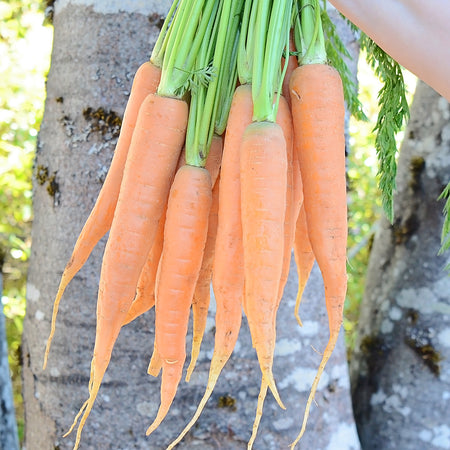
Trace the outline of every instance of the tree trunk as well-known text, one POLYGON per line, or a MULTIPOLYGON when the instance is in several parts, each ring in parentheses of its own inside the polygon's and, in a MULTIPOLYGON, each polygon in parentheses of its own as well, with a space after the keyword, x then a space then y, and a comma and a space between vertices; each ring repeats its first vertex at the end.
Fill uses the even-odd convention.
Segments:
MULTIPOLYGON (((13 395, 9 369, 7 343, 5 325, 5 318, 3 312, 3 306, 0 300, 0 449, 15 450, 19 448, 17 429, 13 399, 13 395)), ((0 299, 2 292, 2 274, 0 269, 0 299)))
POLYGON ((382 220, 374 242, 370 260, 365 297, 361 309, 358 342, 352 360, 351 371, 353 402, 363 449, 426 449, 450 448, 450 421, 449 408, 450 384, 450 277, 443 269, 450 260, 449 252, 438 256, 443 218, 443 201, 435 201, 450 179, 450 108, 448 103, 425 84, 419 83, 411 111, 411 116, 400 155, 395 204, 396 214, 393 226, 382 220))
MULTIPOLYGON (((139 64, 146 60, 158 34, 160 21, 169 8, 169 1, 140 2, 122 1, 119 5, 105 0, 94 2, 78 1, 56 3, 54 47, 47 87, 48 93, 45 114, 39 138, 34 189, 34 205, 33 242, 28 281, 28 303, 24 334, 24 386, 27 450, 58 448, 62 450, 73 447, 74 437, 61 438, 86 398, 95 330, 96 298, 104 240, 97 247, 86 264, 69 286, 61 303, 56 332, 47 370, 42 372, 43 351, 49 331, 53 299, 64 267, 70 255, 77 236, 94 203, 109 164, 115 143, 113 130, 95 122, 91 112, 102 108, 106 116, 122 115, 133 75, 139 64), (142 2, 147 4, 146 9, 136 10, 142 2)), ((154 328, 154 312, 150 311, 123 329, 117 342, 96 403, 84 429, 81 448, 110 449, 161 449, 177 436, 192 415, 204 391, 214 343, 214 303, 198 363, 189 384, 182 382, 169 414, 157 431, 147 439, 144 433, 158 409, 160 380, 149 377, 146 372, 153 348, 154 328)), ((307 396, 321 358, 312 347, 322 350, 328 339, 328 328, 321 277, 315 268, 302 305, 303 328, 298 327, 293 314, 297 285, 295 270, 294 265, 280 310, 274 372, 287 411, 282 411, 269 394, 265 405, 263 418, 254 449, 285 449, 299 431, 307 396)), ((250 438, 261 376, 245 320, 235 352, 225 368, 214 393, 198 423, 178 448, 227 449, 245 449, 250 438)), ((342 337, 324 375, 316 397, 319 407, 313 405, 306 434, 301 442, 306 448, 324 449, 328 448, 359 449, 351 408, 345 346, 342 337)), ((347 29, 347 41, 354 39, 347 29)), ((190 334, 187 345, 190 350, 190 334)))

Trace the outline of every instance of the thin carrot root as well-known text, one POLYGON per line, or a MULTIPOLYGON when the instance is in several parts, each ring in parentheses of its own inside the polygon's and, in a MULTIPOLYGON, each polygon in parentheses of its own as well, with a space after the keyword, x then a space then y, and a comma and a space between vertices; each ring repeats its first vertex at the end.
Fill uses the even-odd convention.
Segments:
POLYGON ((158 352, 155 345, 154 349, 147 371, 148 374, 154 377, 158 376, 161 370, 162 366, 162 361, 158 352))
POLYGON ((299 326, 303 328, 303 324, 299 314, 299 309, 301 301, 302 296, 303 294, 303 290, 300 291, 300 288, 297 295, 296 302, 294 312, 295 317, 299 326))
POLYGON ((253 445, 256 438, 260 422, 262 417, 264 401, 266 397, 267 393, 268 385, 263 378, 261 382, 260 392, 258 396, 258 400, 255 419, 253 424, 252 433, 251 437, 248 443, 247 449, 250 450, 253 448, 253 445))
POLYGON ((197 421, 201 414, 207 402, 212 394, 220 374, 224 366, 228 359, 228 357, 223 357, 223 355, 217 356, 214 353, 211 363, 209 376, 207 386, 204 394, 200 402, 194 415, 190 421, 185 427, 178 437, 168 446, 167 450, 171 450, 172 449, 181 442, 185 435, 189 432, 192 427, 197 421))
POLYGON ((339 335, 339 329, 336 331, 335 329, 332 333, 326 347, 317 373, 313 383, 311 389, 306 406, 303 419, 302 427, 298 435, 294 441, 290 445, 290 449, 293 450, 296 446, 302 437, 305 432, 310 410, 311 405, 314 400, 315 395, 321 376, 324 371, 326 365, 336 345, 337 340, 339 335))
POLYGON ((176 394, 177 388, 182 376, 182 372, 184 360, 180 361, 172 362, 163 362, 163 366, 161 384, 161 403, 156 417, 151 425, 147 428, 146 435, 148 436, 157 429, 167 414, 176 394))
POLYGON ((83 413, 88 404, 88 400, 86 400, 75 417, 73 422, 69 429, 63 436, 64 437, 66 437, 71 434, 71 433, 75 427, 80 417, 83 413))
POLYGON ((89 394, 89 398, 85 401, 76 417, 75 418, 73 423, 69 430, 63 437, 67 437, 74 429, 79 418, 81 416, 80 422, 79 422, 77 430, 76 439, 73 450, 77 450, 79 446, 81 439, 81 434, 86 421, 92 409, 100 387, 102 376, 100 379, 94 383, 90 384, 89 394))
POLYGON ((302 205, 297 219, 295 237, 294 250, 294 254, 297 267, 298 279, 299 284, 294 313, 299 325, 303 326, 299 315, 299 309, 304 290, 306 286, 311 271, 314 264, 315 258, 310 242, 308 233, 307 220, 304 206, 302 205))
POLYGON ((283 409, 287 409, 286 408, 283 403, 277 389, 274 377, 272 372, 271 370, 269 371, 263 371, 263 377, 268 386, 272 393, 279 406, 283 409))
POLYGON ((194 336, 193 339, 191 353, 191 358, 187 371, 185 379, 186 382, 189 382, 196 365, 200 351, 200 349, 202 341, 203 334, 199 335, 201 336, 194 336))
POLYGON ((44 356, 43 369, 45 371, 47 364, 51 345, 56 329, 56 320, 58 312, 61 299, 65 289, 73 277, 68 271, 70 267, 72 259, 71 259, 64 270, 57 293, 54 303, 51 322, 51 330, 47 342, 44 356))

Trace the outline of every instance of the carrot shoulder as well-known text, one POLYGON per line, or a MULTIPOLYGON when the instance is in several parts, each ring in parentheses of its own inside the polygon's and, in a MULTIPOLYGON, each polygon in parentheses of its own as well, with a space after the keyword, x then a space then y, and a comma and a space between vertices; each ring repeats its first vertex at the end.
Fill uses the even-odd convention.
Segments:
POLYGON ((124 167, 140 107, 147 95, 156 92, 161 74, 161 69, 149 61, 140 66, 136 73, 124 115, 121 130, 109 171, 93 208, 77 240, 70 259, 63 272, 54 303, 51 326, 51 330, 48 340, 44 358, 44 369, 46 366, 51 344, 55 331, 56 319, 61 298, 67 286, 86 261, 94 247, 105 234, 110 229, 121 185, 124 167))

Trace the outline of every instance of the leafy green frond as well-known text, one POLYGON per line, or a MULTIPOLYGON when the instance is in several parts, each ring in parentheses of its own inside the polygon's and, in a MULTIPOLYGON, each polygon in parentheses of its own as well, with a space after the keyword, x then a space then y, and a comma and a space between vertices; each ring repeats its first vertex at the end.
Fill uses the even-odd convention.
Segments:
POLYGON ((322 8, 322 24, 325 36, 327 38, 325 42, 327 56, 330 62, 339 72, 343 83, 344 91, 344 95, 349 111, 356 119, 366 121, 368 120, 363 110, 362 105, 358 97, 358 93, 356 84, 353 79, 345 59, 351 59, 351 56, 338 34, 335 25, 331 20, 325 8, 322 8))
POLYGON ((375 128, 376 136, 375 145, 379 163, 379 184, 382 195, 382 204, 389 220, 393 222, 393 192, 396 186, 395 180, 397 171, 396 155, 398 151, 395 136, 401 130, 403 125, 409 118, 409 107, 405 96, 406 89, 401 66, 392 58, 388 55, 365 34, 361 32, 360 39, 361 49, 366 51, 367 60, 370 65, 383 84, 378 94, 379 113, 375 128))
POLYGON ((191 91, 197 89, 201 86, 207 88, 209 84, 216 75, 217 70, 210 64, 203 68, 198 69, 194 69, 190 74, 189 78, 184 88, 191 91))
POLYGON ((445 251, 450 249, 450 181, 437 200, 446 199, 446 203, 445 203, 443 211, 444 215, 444 222, 442 230, 441 239, 441 248, 438 254, 443 254, 445 251))

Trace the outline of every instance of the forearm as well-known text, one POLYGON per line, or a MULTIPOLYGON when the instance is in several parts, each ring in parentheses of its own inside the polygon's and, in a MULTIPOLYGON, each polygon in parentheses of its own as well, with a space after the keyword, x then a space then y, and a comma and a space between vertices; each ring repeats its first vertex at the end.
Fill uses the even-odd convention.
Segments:
POLYGON ((373 39, 376 43, 401 64, 431 86, 450 101, 450 5, 448 0, 346 0, 329 0, 344 15, 373 39))

